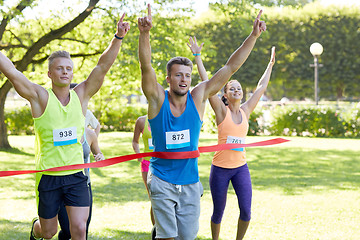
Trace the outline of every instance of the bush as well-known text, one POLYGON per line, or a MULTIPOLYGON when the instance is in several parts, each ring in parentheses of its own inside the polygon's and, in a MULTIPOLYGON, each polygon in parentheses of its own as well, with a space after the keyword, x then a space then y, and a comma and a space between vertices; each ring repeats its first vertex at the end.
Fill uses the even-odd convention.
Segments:
POLYGON ((345 136, 348 137, 360 137, 360 103, 356 103, 358 104, 353 104, 353 105, 348 111, 344 111, 341 115, 341 116, 345 121, 344 127, 345 131, 345 136))
MULTIPOLYGON (((126 105, 124 106, 120 106, 116 109, 112 108, 108 108, 103 111, 99 120, 102 127, 102 131, 108 132, 111 131, 126 131, 130 132, 134 130, 135 123, 138 117, 147 114, 147 106, 137 105, 126 105)), ((97 111, 94 116, 98 116, 100 115, 97 111)))
MULTIPOLYGON (((146 106, 134 105, 127 105, 117 109, 111 108, 106 109, 100 115, 99 112, 94 112, 95 116, 101 116, 99 120, 102 127, 102 131, 133 131, 136 121, 138 117, 147 114, 147 110, 146 106)), ((10 135, 22 135, 20 134, 33 135, 34 133, 33 120, 30 108, 27 106, 24 107, 7 111, 5 111, 5 123, 7 126, 9 136, 10 135)))
MULTIPOLYGON (((293 105, 291 106, 278 106, 270 110, 271 114, 270 127, 265 127, 260 124, 263 113, 256 110, 250 115, 248 136, 264 134, 264 129, 268 130, 268 133, 272 135, 328 137, 360 137, 360 102, 346 109, 336 109, 336 107, 304 106, 293 105)), ((108 107, 101 112, 94 112, 95 116, 100 116, 99 121, 102 127, 102 131, 108 132, 111 131, 125 131, 132 132, 138 117, 147 114, 147 105, 132 105, 124 104, 124 106, 118 106, 114 108, 108 107)), ((33 121, 29 106, 25 106, 17 109, 5 111, 5 123, 7 127, 9 135, 21 135, 23 134, 30 135, 34 134, 33 121)), ((209 133, 217 133, 217 129, 215 115, 210 105, 207 103, 205 111, 202 131, 209 133)))
POLYGON ((201 131, 208 133, 217 133, 217 128, 215 114, 209 103, 207 103, 205 109, 205 111, 203 119, 203 125, 201 129, 201 131))
POLYGON ((262 112, 260 111, 254 111, 250 114, 249 123, 249 127, 248 136, 252 136, 259 135, 263 133, 263 129, 259 124, 259 119, 261 118, 262 114, 262 112))
POLYGON ((345 122, 340 117, 339 111, 329 107, 312 107, 292 106, 288 107, 282 106, 277 106, 272 113, 272 121, 269 130, 272 135, 308 136, 329 137, 342 137, 345 133, 345 127, 344 129, 345 122))
POLYGON ((31 111, 29 106, 25 106, 20 108, 5 111, 5 123, 7 127, 8 133, 10 135, 22 135, 24 134, 29 135, 33 135, 34 133, 34 129, 33 125, 34 123, 32 116, 31 111))

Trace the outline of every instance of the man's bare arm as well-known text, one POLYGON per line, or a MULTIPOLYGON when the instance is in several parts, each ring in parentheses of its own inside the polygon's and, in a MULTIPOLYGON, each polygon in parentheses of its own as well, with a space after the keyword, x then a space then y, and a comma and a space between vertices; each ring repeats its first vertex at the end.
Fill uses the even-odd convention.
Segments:
POLYGON ((129 23, 123 21, 125 16, 125 12, 120 19, 117 24, 117 29, 115 34, 117 37, 114 36, 110 43, 110 44, 100 57, 98 63, 92 71, 89 76, 85 81, 81 83, 74 89, 77 93, 83 104, 86 110, 88 100, 99 90, 104 80, 106 74, 114 62, 119 52, 122 43, 122 39, 117 38, 122 38, 126 35, 130 28, 129 23))

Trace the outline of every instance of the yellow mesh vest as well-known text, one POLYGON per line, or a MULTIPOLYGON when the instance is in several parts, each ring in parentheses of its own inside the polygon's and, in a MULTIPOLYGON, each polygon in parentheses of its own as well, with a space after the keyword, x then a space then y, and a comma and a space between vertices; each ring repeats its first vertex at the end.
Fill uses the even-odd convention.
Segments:
MULTIPOLYGON (((83 152, 80 140, 84 132, 84 126, 85 118, 83 114, 80 101, 75 91, 70 90, 70 102, 64 107, 57 98, 51 89, 48 89, 49 99, 45 111, 40 117, 34 118, 35 142, 35 161, 37 170, 42 170, 54 167, 83 163, 83 152)), ((53 175, 67 175, 81 171, 81 170, 75 170, 55 172, 45 172, 42 174, 53 175)))
MULTIPOLYGON (((144 146, 144 152, 151 152, 153 151, 153 147, 151 150, 149 147, 149 139, 151 142, 152 137, 151 135, 151 131, 150 127, 148 123, 148 119, 146 115, 146 117, 144 127, 143 133, 142 134, 142 138, 144 146)), ((150 157, 146 157, 143 159, 147 160, 150 160, 150 157)), ((152 143, 151 144, 152 146, 152 143)))

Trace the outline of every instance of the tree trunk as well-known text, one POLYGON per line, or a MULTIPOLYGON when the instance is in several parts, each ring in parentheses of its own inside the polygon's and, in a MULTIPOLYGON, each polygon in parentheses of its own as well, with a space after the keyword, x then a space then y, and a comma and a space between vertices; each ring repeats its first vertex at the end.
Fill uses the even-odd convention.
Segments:
POLYGON ((0 149, 7 149, 11 148, 11 147, 8 140, 7 130, 5 122, 5 112, 4 110, 6 97, 8 92, 9 92, 12 87, 11 83, 7 80, 4 85, 0 88, 0 149))
POLYGON ((337 100, 341 100, 343 97, 343 86, 337 86, 336 90, 337 94, 337 100))

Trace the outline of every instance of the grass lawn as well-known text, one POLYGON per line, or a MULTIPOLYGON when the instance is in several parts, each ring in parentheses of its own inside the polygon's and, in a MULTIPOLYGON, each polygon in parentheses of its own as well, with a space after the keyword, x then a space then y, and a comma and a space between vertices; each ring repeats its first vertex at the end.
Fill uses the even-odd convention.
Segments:
MULTIPOLYGON (((252 219, 245 239, 348 239, 360 239, 360 139, 331 139, 286 137, 290 142, 268 147, 247 148, 247 156, 253 184, 253 196, 252 219)), ((149 215, 150 203, 141 179, 139 163, 135 160, 99 169, 93 169, 91 174, 94 199, 94 206, 89 239, 150 239, 151 224, 149 215)), ((37 215, 34 196, 34 175, 23 175, 0 178, 0 240, 23 240, 28 238, 32 218, 37 215)), ((34 169, 34 161, 33 136, 9 136, 10 143, 17 149, 9 151, 0 151, 0 170, 17 170, 34 169)), ((204 187, 204 195, 201 200, 201 213, 198 240, 212 239, 209 224, 212 211, 212 203, 208 181, 212 153, 203 153, 199 159, 199 168, 201 180, 204 187)), ((100 145, 104 154, 107 158, 133 153, 131 145, 132 133, 115 132, 115 133, 100 133, 100 145)), ((235 239, 237 221, 239 214, 236 197, 232 188, 230 188, 220 236, 221 239, 235 239)), ((216 135, 202 134, 200 146, 216 144, 216 135)), ((273 137, 247 137, 247 143, 270 139, 273 137)))

